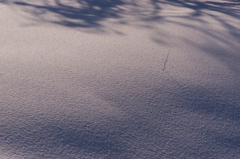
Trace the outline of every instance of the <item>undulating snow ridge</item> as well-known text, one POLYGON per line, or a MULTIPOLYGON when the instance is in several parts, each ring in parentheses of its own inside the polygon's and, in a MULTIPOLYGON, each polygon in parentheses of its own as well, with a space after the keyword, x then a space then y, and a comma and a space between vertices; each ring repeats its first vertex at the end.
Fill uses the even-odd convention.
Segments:
POLYGON ((0 0, 0 159, 35 159, 56 158, 66 159, 77 158, 174 158, 240 158, 240 30, 240 6, 238 1, 230 0, 223 1, 219 0, 200 1, 196 0, 142 0, 141 2, 124 0, 113 1, 107 0, 52 0, 41 0, 37 1, 25 0, 0 0))

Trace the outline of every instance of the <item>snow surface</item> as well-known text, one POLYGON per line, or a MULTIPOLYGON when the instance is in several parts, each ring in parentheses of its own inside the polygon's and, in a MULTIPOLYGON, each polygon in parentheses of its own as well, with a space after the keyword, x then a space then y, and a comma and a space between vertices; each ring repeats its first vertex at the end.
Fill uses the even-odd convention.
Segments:
POLYGON ((236 0, 124 0, 40 0, 36 1, 26 0, 0 0, 0 159, 39 159, 110 158, 136 159, 147 158, 169 159, 176 158, 217 158, 240 158, 240 2, 236 0))

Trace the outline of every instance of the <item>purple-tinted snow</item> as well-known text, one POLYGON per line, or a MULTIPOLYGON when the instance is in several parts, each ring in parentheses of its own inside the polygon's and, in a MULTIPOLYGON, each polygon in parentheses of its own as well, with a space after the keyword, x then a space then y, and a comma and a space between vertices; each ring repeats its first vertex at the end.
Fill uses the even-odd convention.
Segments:
POLYGON ((240 158, 240 11, 240 1, 228 0, 147 0, 137 1, 119 0, 115 1, 105 0, 55 0, 41 0, 37 1, 25 0, 0 0, 0 159, 33 159, 59 158, 63 159, 86 158, 121 158, 125 159, 156 158, 164 158, 168 159, 177 158, 217 158, 240 158))

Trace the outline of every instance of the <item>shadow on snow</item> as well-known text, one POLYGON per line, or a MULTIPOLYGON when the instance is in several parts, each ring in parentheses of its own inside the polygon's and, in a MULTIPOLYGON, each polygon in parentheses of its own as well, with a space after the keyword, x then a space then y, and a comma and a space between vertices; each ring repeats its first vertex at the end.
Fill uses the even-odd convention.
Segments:
MULTIPOLYGON (((50 149, 60 146, 72 149, 76 155, 79 150, 86 150, 86 153, 106 154, 110 158, 136 158, 135 154, 139 149, 144 151, 137 154, 148 155, 144 158, 164 157, 171 158, 171 153, 180 158, 181 153, 194 158, 201 157, 211 157, 213 151, 218 155, 220 148, 223 152, 227 148, 240 149, 240 139, 239 134, 227 134, 227 130, 222 133, 216 129, 212 131, 211 127, 200 127, 193 130, 198 131, 201 136, 191 137, 192 132, 188 134, 190 127, 182 121, 172 126, 177 118, 183 119, 185 111, 212 116, 237 123, 240 121, 240 112, 238 91, 219 90, 217 94, 215 90, 193 86, 180 87, 178 92, 171 91, 171 88, 163 88, 156 84, 152 87, 141 85, 137 85, 144 88, 144 93, 134 88, 129 84, 128 89, 122 94, 112 91, 100 93, 104 100, 116 103, 116 107, 119 107, 129 113, 129 118, 119 121, 111 121, 102 126, 91 126, 87 128, 83 125, 91 125, 91 123, 74 123, 71 121, 65 121, 69 125, 65 125, 61 122, 57 123, 38 125, 36 132, 32 131, 39 123, 35 123, 25 129, 29 134, 23 134, 4 140, 7 144, 14 145, 19 149, 19 145, 28 151, 38 152, 43 151, 50 154, 56 153, 56 156, 63 156, 64 152, 54 152, 50 149), (163 148, 168 146, 170 147, 168 155, 163 148), (34 143, 38 150, 31 150, 33 145, 34 143), (172 124, 171 128, 164 124, 172 124), (143 150, 147 147, 152 150, 143 150), (180 109, 178 113, 173 111, 180 109), (156 148, 150 148, 152 144, 156 148), (166 139, 172 142, 167 143, 166 139), (196 150, 194 146, 199 146, 196 150), (197 153, 199 149, 202 153, 197 153), (129 156, 121 156, 123 154, 129 156)), ((205 24, 199 17, 204 16, 208 16, 216 20, 227 30, 228 34, 236 40, 235 42, 240 43, 240 29, 222 18, 206 11, 211 11, 225 15, 235 19, 240 20, 239 13, 239 1, 230 1, 218 2, 214 1, 176 0, 152 0, 148 2, 151 10, 147 10, 144 6, 138 5, 138 1, 127 2, 120 0, 80 0, 74 1, 74 5, 66 1, 56 0, 52 3, 46 0, 34 3, 31 1, 15 1, 11 3, 7 0, 2 0, 1 3, 22 7, 24 11, 29 13, 37 19, 44 18, 44 15, 50 13, 56 15, 57 19, 51 21, 44 19, 49 22, 69 27, 97 28, 101 27, 101 21, 110 18, 120 19, 126 14, 124 9, 119 6, 130 5, 136 9, 128 12, 143 22, 163 23, 170 23, 194 29, 218 41, 229 44, 233 49, 238 50, 239 46, 230 42, 215 33, 211 33, 194 25, 182 23, 177 20, 170 20, 166 17, 162 16, 161 13, 166 5, 186 8, 191 10, 188 15, 180 16, 174 15, 174 18, 193 20, 205 24)), ((239 64, 240 60, 240 53, 229 53, 223 48, 220 55, 217 48, 208 48, 197 44, 179 36, 190 44, 200 48, 213 56, 222 60, 236 73, 240 72, 239 64)), ((19 127, 13 127, 6 130, 6 134, 19 131, 19 127)), ((236 132, 239 132, 239 127, 236 127, 236 132)), ((47 157, 43 155, 36 155, 39 157, 47 157)), ((213 122, 218 119, 210 119, 213 122)), ((113 88, 109 86, 110 91, 113 88)))

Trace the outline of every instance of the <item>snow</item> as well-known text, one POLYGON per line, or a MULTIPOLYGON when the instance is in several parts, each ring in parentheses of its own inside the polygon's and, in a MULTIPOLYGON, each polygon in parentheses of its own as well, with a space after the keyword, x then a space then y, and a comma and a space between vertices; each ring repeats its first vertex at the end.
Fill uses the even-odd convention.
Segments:
POLYGON ((239 1, 223 0, 198 0, 194 1, 188 0, 144 0, 140 2, 132 0, 105 1, 97 0, 88 1, 64 0, 60 1, 0 0, 0 155, 0 159, 57 158, 169 158, 240 158, 240 26, 240 8, 239 1))

